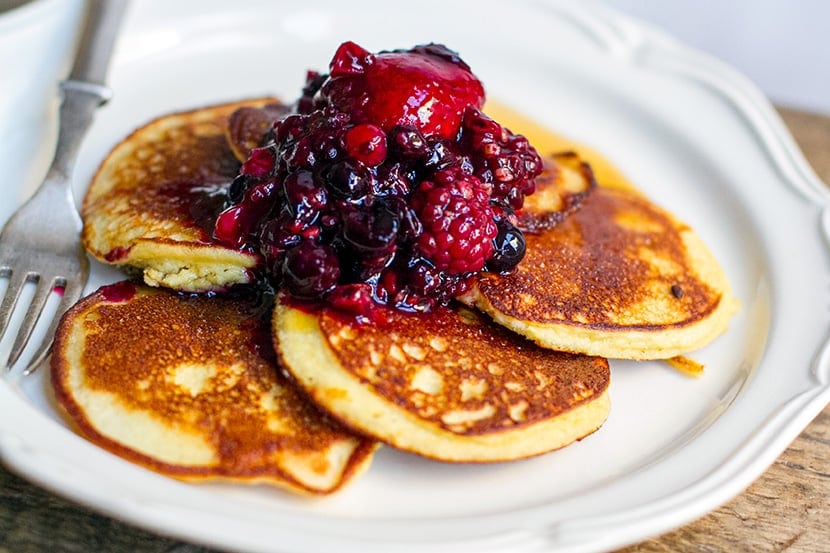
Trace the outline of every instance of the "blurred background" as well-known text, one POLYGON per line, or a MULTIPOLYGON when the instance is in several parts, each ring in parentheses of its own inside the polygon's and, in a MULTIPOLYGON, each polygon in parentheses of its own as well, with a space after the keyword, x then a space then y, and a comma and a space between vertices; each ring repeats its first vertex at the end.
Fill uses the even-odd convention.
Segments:
POLYGON ((712 54, 737 68, 762 88, 768 97, 776 104, 830 115, 830 6, 829 0, 601 0, 606 5, 644 21, 655 24, 685 43, 712 54))

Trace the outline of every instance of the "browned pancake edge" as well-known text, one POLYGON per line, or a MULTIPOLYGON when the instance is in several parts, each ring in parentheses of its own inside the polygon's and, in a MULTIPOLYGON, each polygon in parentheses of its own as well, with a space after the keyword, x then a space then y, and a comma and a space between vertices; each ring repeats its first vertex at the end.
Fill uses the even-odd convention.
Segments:
POLYGON ((553 450, 586 436, 600 427, 608 412, 609 365, 605 359, 550 351, 537 346, 464 307, 439 308, 429 315, 418 315, 389 310, 386 321, 359 325, 329 311, 308 309, 288 301, 280 301, 275 309, 274 328, 276 349, 285 368, 316 403, 346 425, 398 448, 439 460, 463 462, 493 462, 527 457, 553 450))
MULTIPOLYGON (((164 115, 135 130, 113 148, 99 166, 84 197, 81 211, 84 222, 82 238, 85 247, 97 259, 105 263, 140 268, 148 284, 189 291, 206 291, 252 281, 251 271, 258 263, 257 255, 220 244, 212 238, 212 222, 224 203, 224 191, 237 174, 241 163, 233 152, 250 145, 252 139, 247 136, 262 126, 262 121, 250 122, 242 110, 277 105, 274 98, 267 97, 232 102, 164 115), (229 142, 231 133, 235 130, 242 145, 229 142), (236 125, 231 128, 230 119, 235 116, 236 125)), ((271 113, 263 109, 259 114, 271 113)))
POLYGON ((189 481, 221 480, 247 484, 266 483, 304 493, 321 494, 334 492, 367 468, 377 443, 355 435, 324 415, 278 372, 267 323, 247 300, 180 296, 139 286, 134 295, 121 293, 117 287, 106 287, 82 300, 63 317, 56 336, 52 361, 52 383, 56 399, 75 428, 92 442, 125 459, 162 474, 189 481))
MULTIPOLYGON (((525 233, 527 248, 525 258, 513 272, 507 275, 484 273, 479 276, 473 290, 461 299, 492 316, 496 321, 546 347, 612 358, 667 358, 698 349, 723 332, 736 307, 726 276, 712 254, 690 227, 634 190, 604 188, 600 186, 581 198, 580 205, 550 229, 525 233)), ((561 186, 559 180, 542 182, 548 186, 561 186)))

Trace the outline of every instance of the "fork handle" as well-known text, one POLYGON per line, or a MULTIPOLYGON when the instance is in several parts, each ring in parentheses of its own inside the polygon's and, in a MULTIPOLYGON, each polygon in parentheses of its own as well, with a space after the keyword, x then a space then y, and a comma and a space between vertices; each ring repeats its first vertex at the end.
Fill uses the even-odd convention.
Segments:
POLYGON ((69 81, 81 81, 91 83, 104 84, 112 48, 115 41, 122 16, 127 4, 127 0, 87 0, 85 19, 85 23, 80 40, 73 67, 69 75, 69 81))
POLYGON ((55 155, 43 185, 58 185, 69 191, 69 177, 81 143, 92 121, 94 112, 111 98, 112 92, 104 83, 115 38, 128 0, 87 0, 85 21, 73 67, 68 78, 60 83, 62 98, 59 113, 59 132, 55 155))

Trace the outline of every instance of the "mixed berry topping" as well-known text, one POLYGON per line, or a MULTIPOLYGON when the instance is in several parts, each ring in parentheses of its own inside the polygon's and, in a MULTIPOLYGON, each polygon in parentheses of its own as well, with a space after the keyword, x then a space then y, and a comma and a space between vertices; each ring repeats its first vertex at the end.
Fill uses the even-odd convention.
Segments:
POLYGON ((228 192, 228 204, 215 221, 214 237, 227 244, 261 253, 265 275, 273 285, 286 288, 295 298, 323 299, 340 310, 364 316, 378 303, 423 312, 467 290, 474 275, 481 270, 510 271, 524 256, 524 238, 515 225, 514 213, 534 190, 534 179, 542 170, 541 158, 524 137, 515 135, 481 112, 484 96, 483 86, 457 54, 436 43, 402 51, 371 53, 349 41, 338 49, 326 74, 311 72, 293 112, 277 119, 260 147, 252 150, 228 192))

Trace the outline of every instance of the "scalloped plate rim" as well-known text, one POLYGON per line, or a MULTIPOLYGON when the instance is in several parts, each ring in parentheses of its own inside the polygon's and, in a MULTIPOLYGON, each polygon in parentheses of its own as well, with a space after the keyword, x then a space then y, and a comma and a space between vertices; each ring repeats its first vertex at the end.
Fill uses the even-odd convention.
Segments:
MULTIPOLYGON (((565 551, 578 551, 623 545, 669 529, 704 514, 738 493, 762 473, 830 400, 830 346, 826 340, 818 346, 811 372, 813 384, 787 400, 756 429, 724 464, 708 472, 703 478, 689 483, 682 491, 645 505, 636 506, 616 516, 587 517, 513 529, 487 538, 487 544, 475 540, 466 542, 464 547, 518 547, 527 552, 552 543, 565 551)), ((553 3, 541 3, 603 29, 596 39, 609 48, 609 56, 633 56, 633 50, 647 47, 667 55, 669 61, 676 61, 683 77, 693 80, 702 76, 749 121, 769 151, 770 158, 794 188, 822 209, 823 237, 827 240, 830 217, 830 194, 815 175, 768 101, 744 78, 721 63, 682 45, 664 34, 609 10, 553 3)), ((5 419, 0 422, 0 454, 12 469, 56 492, 103 511, 149 528, 222 546, 263 547, 260 542, 228 541, 225 535, 196 536, 171 519, 164 519, 165 508, 175 513, 180 509, 177 505, 148 501, 140 496, 114 499, 103 490, 85 490, 70 486, 55 475, 73 471, 80 477, 95 479, 96 474, 66 464, 64 459, 36 444, 28 443, 21 427, 12 427, 5 419)), ((16 408, 23 415, 30 407, 20 397, 13 378, 0 384, 0 404, 20 402, 16 408)), ((58 427, 42 413, 28 412, 27 429, 49 433, 58 427)), ((367 544, 336 532, 322 537, 333 541, 346 540, 355 545, 367 544)), ((407 544, 414 550, 436 544, 426 542, 407 544)), ((242 521, 240 528, 246 528, 246 522, 256 527, 258 521, 242 521)), ((221 513, 202 512, 203 517, 221 516, 221 513)), ((377 540, 372 547, 389 545, 377 540)))

